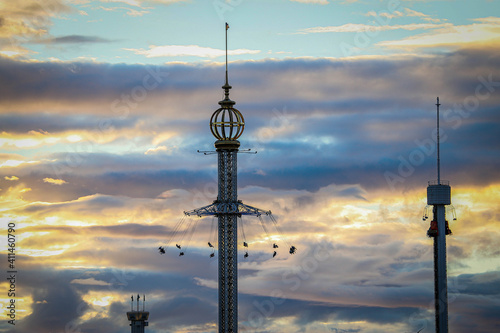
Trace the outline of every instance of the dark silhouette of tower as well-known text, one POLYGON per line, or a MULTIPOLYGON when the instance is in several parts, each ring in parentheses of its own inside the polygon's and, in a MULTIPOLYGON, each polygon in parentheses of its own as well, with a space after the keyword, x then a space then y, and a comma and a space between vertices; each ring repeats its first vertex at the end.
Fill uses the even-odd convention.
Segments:
MULTIPOLYGON (((448 306, 447 283, 446 240, 446 236, 451 233, 446 216, 446 205, 451 205, 451 188, 448 181, 441 180, 440 167, 439 105, 440 105, 438 96, 436 105, 437 107, 437 181, 429 181, 427 189, 427 205, 432 205, 432 219, 430 227, 427 232, 428 236, 433 238, 434 257, 435 311, 435 317, 436 333, 448 333, 448 306)), ((424 219, 428 218, 426 213, 424 219)))
POLYGON ((212 114, 210 121, 210 129, 215 138, 215 152, 205 152, 205 154, 216 153, 218 157, 218 197, 212 204, 184 213, 188 215, 205 216, 209 215, 218 217, 218 244, 219 314, 219 333, 234 333, 238 332, 238 326, 237 251, 237 218, 246 215, 262 216, 262 214, 271 215, 271 211, 265 211, 242 203, 237 194, 237 156, 240 144, 238 140, 244 129, 244 119, 241 113, 234 107, 235 103, 229 97, 229 91, 232 87, 228 83, 227 50, 227 31, 229 27, 226 22, 226 70, 225 83, 222 87, 225 95, 224 99, 218 103, 221 107, 212 114))
POLYGON ((131 306, 131 311, 127 313, 127 317, 130 322, 131 329, 131 333, 145 333, 145 327, 149 325, 147 321, 149 317, 149 312, 145 311, 145 295, 143 295, 143 307, 141 312, 139 308, 140 295, 138 293, 137 298, 137 307, 135 312, 133 309, 133 296, 131 296, 132 303, 131 306))

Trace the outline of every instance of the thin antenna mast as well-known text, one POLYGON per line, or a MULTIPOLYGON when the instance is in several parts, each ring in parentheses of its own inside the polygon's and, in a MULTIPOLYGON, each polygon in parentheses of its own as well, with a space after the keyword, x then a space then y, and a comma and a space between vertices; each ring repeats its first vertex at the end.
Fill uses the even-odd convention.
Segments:
POLYGON ((133 294, 131 297, 131 311, 133 311, 133 294))
POLYGON ((229 28, 229 26, 227 22, 226 23, 225 28, 226 26, 225 33, 225 39, 226 63, 226 85, 228 85, 228 55, 227 38, 227 31, 229 28))
POLYGON ((226 67, 225 84, 221 87, 224 89, 225 93, 224 92, 225 97, 224 100, 219 102, 220 105, 223 106, 223 104, 227 102, 230 103, 231 108, 235 103, 229 99, 229 91, 231 87, 228 83, 228 44, 227 31, 229 28, 229 26, 227 22, 225 24, 225 29, 226 33, 225 33, 226 53, 226 67))
POLYGON ((437 97, 437 105, 436 103, 437 109, 437 180, 439 186, 440 184, 440 140, 439 119, 439 106, 441 105, 439 102, 439 97, 437 97))
POLYGON ((145 300, 146 302, 145 293, 143 296, 143 313, 145 310, 145 300))

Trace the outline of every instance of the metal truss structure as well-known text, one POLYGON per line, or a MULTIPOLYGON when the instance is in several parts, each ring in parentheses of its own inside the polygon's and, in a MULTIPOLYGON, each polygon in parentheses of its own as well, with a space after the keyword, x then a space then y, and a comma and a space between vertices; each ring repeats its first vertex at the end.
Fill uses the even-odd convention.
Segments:
POLYGON ((230 203, 220 202, 216 199, 212 204, 189 211, 184 213, 185 215, 190 216, 196 216, 200 217, 209 216, 217 216, 220 214, 229 214, 227 213, 236 214, 239 218, 243 215, 249 215, 258 217, 262 215, 270 216, 272 213, 271 211, 267 211, 251 206, 244 204, 239 200, 235 203, 230 203))
POLYGON ((234 147, 230 147, 226 144, 224 149, 217 149, 218 159, 218 198, 212 204, 183 213, 189 216, 214 216, 218 217, 218 247, 219 281, 219 332, 227 332, 236 333, 238 328, 238 321, 237 254, 237 218, 243 215, 252 215, 258 217, 262 215, 271 215, 271 211, 266 211, 258 208, 243 204, 237 197, 237 157, 238 149, 234 147))

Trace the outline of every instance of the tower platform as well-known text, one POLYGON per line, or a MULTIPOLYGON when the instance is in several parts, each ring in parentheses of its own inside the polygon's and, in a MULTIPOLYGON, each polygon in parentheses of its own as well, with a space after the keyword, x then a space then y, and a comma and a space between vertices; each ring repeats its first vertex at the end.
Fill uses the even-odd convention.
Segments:
POLYGON ((451 188, 448 182, 442 181, 438 184, 435 180, 429 183, 427 190, 427 205, 451 205, 451 188))
POLYGON ((148 324, 149 312, 147 311, 129 311, 131 312, 127 312, 127 317, 130 322, 131 329, 131 333, 143 333, 145 332, 144 327, 149 325, 148 324))

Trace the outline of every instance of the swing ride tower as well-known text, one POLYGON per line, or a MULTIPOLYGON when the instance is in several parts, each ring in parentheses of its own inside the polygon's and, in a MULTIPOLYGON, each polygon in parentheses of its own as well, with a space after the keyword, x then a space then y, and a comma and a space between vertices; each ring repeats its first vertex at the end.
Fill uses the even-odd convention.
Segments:
POLYGON ((220 108, 213 113, 210 120, 210 129, 215 138, 215 152, 205 152, 205 154, 216 153, 218 157, 218 197, 212 204, 183 213, 188 216, 214 216, 218 218, 218 277, 219 283, 218 287, 219 311, 219 333, 236 333, 238 329, 238 290, 237 285, 238 279, 237 265, 238 261, 237 252, 237 218, 243 215, 252 215, 260 217, 262 215, 270 215, 271 211, 266 211, 244 204, 238 199, 237 188, 237 155, 239 151, 240 142, 237 140, 243 132, 245 125, 243 115, 234 107, 235 103, 229 97, 229 91, 232 87, 228 84, 227 39, 227 31, 229 27, 226 22, 226 70, 225 83, 222 87, 225 96, 223 100, 219 102, 220 108))
MULTIPOLYGON (((451 204, 451 188, 448 181, 441 180, 440 167, 440 150, 439 127, 439 96, 436 103, 437 108, 437 181, 430 181, 427 188, 427 205, 432 206, 433 219, 427 234, 429 237, 433 238, 434 258, 434 277, 435 309, 435 319, 436 333, 448 333, 448 306, 447 283, 446 243, 446 236, 451 234, 446 217, 446 206, 451 204)), ((424 220, 428 217, 424 215, 424 220)))

